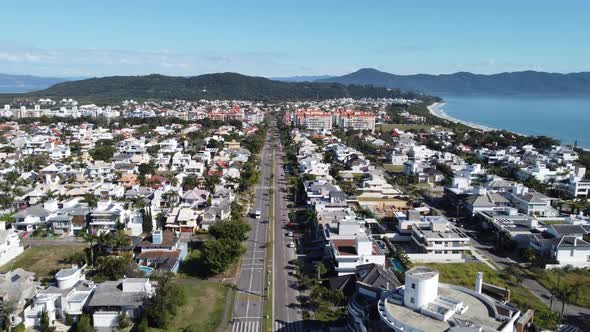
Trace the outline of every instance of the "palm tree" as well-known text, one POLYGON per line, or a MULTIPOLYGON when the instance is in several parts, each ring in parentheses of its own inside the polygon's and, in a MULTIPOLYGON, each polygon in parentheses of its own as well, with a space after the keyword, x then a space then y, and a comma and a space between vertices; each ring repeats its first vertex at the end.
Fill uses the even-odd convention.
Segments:
POLYGON ((91 257, 91 258, 90 262, 92 266, 94 262, 94 246, 97 242, 98 238, 96 235, 88 231, 86 232, 82 232, 81 235, 82 239, 89 244, 89 246, 91 257))
POLYGON ((98 200, 96 196, 91 193, 86 193, 82 201, 88 204, 88 206, 93 208, 97 206, 98 200))
POLYGON ((574 295, 574 291, 572 288, 566 287, 562 287, 557 291, 556 296, 561 302, 562 303, 560 315, 560 322, 563 318, 564 312, 566 304, 567 303, 571 303, 572 296, 574 295))
POLYGON ((119 255, 121 255, 123 248, 124 247, 130 244, 130 237, 122 231, 116 231, 118 232, 111 233, 110 236, 110 241, 112 246, 118 248, 119 255))

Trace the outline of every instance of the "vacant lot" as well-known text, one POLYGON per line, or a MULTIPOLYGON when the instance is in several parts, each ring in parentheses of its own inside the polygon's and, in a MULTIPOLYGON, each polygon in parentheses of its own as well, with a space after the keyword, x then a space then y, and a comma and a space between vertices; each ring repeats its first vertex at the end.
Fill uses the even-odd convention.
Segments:
POLYGON ((439 277, 441 282, 463 286, 472 289, 475 284, 475 277, 477 272, 484 272, 484 282, 503 287, 508 287, 511 292, 511 303, 515 304, 518 308, 524 311, 530 308, 535 310, 535 321, 543 327, 548 328, 553 328, 555 323, 551 318, 547 318, 546 314, 550 309, 527 289, 518 284, 507 282, 506 278, 497 272, 492 270, 486 265, 482 263, 466 263, 438 264, 433 263, 424 265, 437 269, 440 272, 439 277))
POLYGON ((67 258, 75 252, 83 251, 86 247, 84 245, 76 244, 63 244, 65 245, 37 246, 28 248, 22 254, 12 261, 1 267, 0 271, 5 272, 12 269, 22 268, 28 271, 35 272, 38 279, 41 279, 51 277, 59 270, 63 268, 70 267, 70 264, 65 263, 65 259, 67 258))
MULTIPOLYGON (((166 331, 181 331, 186 328, 191 327, 190 331, 214 331, 222 322, 225 305, 225 301, 228 290, 227 286, 222 283, 190 278, 176 280, 183 287, 186 295, 186 304, 178 309, 177 315, 172 321, 171 325, 167 327, 166 331)), ((161 329, 150 328, 150 331, 165 331, 161 329)))
POLYGON ((574 290, 576 284, 579 284, 578 289, 579 290, 577 294, 574 292, 571 299, 572 303, 581 306, 590 308, 590 271, 581 269, 576 269, 572 271, 554 270, 547 270, 532 274, 533 277, 546 288, 550 289, 554 287, 565 287, 563 288, 574 290))

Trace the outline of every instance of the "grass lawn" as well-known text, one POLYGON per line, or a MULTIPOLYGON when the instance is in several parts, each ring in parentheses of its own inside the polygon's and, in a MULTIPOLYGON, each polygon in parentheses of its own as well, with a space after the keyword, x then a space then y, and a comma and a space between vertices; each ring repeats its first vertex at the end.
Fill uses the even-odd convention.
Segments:
POLYGON ((404 165, 382 164, 384 165, 382 166, 384 170, 389 171, 395 173, 399 173, 403 172, 404 168, 404 165))
POLYGON ((573 304, 590 308, 590 271, 582 269, 568 272, 563 272, 559 270, 547 270, 532 274, 533 277, 546 288, 550 289, 552 287, 557 284, 558 274, 561 274, 560 281, 561 287, 571 288, 576 282, 580 282, 582 285, 577 300, 573 297, 573 304))
MULTIPOLYGON (((184 278, 176 281, 183 287, 186 295, 186 304, 179 308, 177 313, 170 326, 167 327, 166 331, 180 331, 187 327, 191 327, 191 331, 214 331, 222 322, 225 305, 225 301, 228 290, 227 286, 221 283, 202 280, 195 278, 184 278)), ((155 332, 165 330, 150 327, 149 331, 155 332)))
POLYGON ((5 272, 11 269, 22 268, 28 271, 37 273, 36 274, 37 279, 40 279, 50 277, 60 269, 70 267, 70 264, 67 264, 63 261, 75 252, 82 251, 87 247, 79 244, 66 244, 58 246, 54 245, 48 246, 37 246, 28 248, 19 256, 10 262, 0 268, 0 272, 5 272))
POLYGON ((425 265, 431 267, 439 271, 439 278, 441 282, 463 286, 467 288, 473 289, 475 284, 475 277, 477 272, 484 272, 484 282, 503 287, 508 287, 511 292, 511 298, 510 302, 517 306, 523 312, 530 308, 535 310, 535 322, 545 328, 553 328, 555 323, 545 319, 544 313, 549 311, 549 308, 527 289, 520 285, 508 284, 506 280, 497 272, 492 270, 486 265, 482 263, 454 263, 448 264, 430 263, 425 265))
POLYGON ((380 125, 376 125, 376 129, 382 132, 389 132, 395 129, 403 130, 416 129, 414 130, 427 129, 433 127, 433 125, 408 124, 378 124, 380 125))

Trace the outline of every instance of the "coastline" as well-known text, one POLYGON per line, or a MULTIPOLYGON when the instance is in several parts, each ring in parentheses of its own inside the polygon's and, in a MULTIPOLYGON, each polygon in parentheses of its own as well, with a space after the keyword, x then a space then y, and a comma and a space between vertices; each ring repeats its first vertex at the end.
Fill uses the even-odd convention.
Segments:
POLYGON ((498 129, 491 128, 455 118, 450 116, 445 113, 440 108, 447 103, 442 102, 440 103, 434 103, 426 107, 431 114, 439 118, 456 123, 459 123, 477 130, 486 131, 493 131, 498 129))
MULTIPOLYGON (((459 123, 477 130, 486 131, 493 131, 498 129, 493 128, 480 125, 466 121, 451 117, 444 112, 440 108, 447 103, 442 102, 438 103, 434 103, 426 107, 431 114, 439 118, 456 123, 459 123)), ((590 152, 590 148, 578 147, 578 149, 588 152, 590 152)), ((515 132, 513 133, 523 136, 529 136, 524 134, 515 132)))

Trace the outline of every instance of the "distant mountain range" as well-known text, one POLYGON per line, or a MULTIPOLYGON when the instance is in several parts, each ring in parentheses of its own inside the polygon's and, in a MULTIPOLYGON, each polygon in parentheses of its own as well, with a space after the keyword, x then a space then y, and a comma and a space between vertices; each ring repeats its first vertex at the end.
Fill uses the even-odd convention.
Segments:
POLYGON ((417 91, 437 95, 479 95, 483 94, 494 95, 590 95, 590 72, 585 72, 565 74, 529 71, 502 73, 487 75, 460 72, 452 74, 430 75, 426 74, 406 75, 396 75, 369 68, 365 68, 346 75, 320 79, 315 82, 334 82, 344 84, 373 85, 410 91, 417 91))
POLYGON ((45 89, 55 84, 67 81, 75 80, 81 78, 69 78, 47 77, 43 77, 28 75, 22 75, 0 74, 0 93, 18 93, 27 92, 45 89))
POLYGON ((335 76, 327 75, 321 75, 319 76, 303 76, 281 77, 272 77, 271 79, 273 80, 287 82, 312 82, 320 80, 325 80, 333 78, 335 76))
POLYGON ((269 101, 307 100, 326 99, 348 97, 356 98, 371 97, 377 98, 390 97, 394 98, 398 97, 415 98, 417 94, 381 87, 354 85, 346 85, 335 83, 301 82, 297 83, 276 81, 261 77, 255 77, 232 73, 215 73, 189 77, 176 77, 153 74, 144 76, 117 76, 88 79, 58 83, 46 89, 20 95, 4 96, 5 98, 12 97, 41 97, 60 98, 67 97, 110 102, 127 99, 184 99, 188 100, 207 99, 235 99, 269 101))

